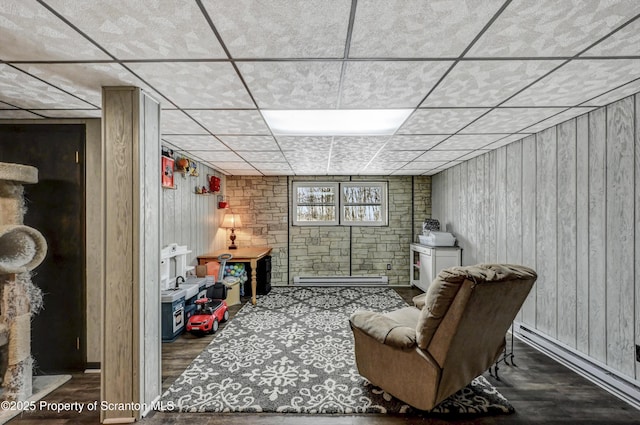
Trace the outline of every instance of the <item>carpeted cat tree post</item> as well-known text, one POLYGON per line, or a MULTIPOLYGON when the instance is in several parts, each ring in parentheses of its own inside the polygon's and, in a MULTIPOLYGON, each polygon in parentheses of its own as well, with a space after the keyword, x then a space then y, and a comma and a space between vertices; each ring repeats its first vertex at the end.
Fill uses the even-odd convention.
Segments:
POLYGON ((32 395, 32 371, 33 361, 31 355, 31 315, 42 307, 42 295, 40 289, 32 285, 30 271, 42 263, 47 251, 47 243, 40 232, 22 223, 25 210, 23 192, 25 183, 38 183, 38 171, 35 167, 0 162, 0 400, 17 401, 24 401, 32 395))

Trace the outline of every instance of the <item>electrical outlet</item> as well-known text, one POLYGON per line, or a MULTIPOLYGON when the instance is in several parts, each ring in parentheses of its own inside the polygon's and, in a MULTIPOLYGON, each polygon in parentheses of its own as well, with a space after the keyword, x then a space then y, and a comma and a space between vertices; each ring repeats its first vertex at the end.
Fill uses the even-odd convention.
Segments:
POLYGON ((392 265, 390 264, 391 263, 387 264, 387 270, 391 270, 392 269, 392 265))
POLYGON ((636 361, 640 362, 640 345, 636 345, 636 351, 635 349, 636 355, 636 361))

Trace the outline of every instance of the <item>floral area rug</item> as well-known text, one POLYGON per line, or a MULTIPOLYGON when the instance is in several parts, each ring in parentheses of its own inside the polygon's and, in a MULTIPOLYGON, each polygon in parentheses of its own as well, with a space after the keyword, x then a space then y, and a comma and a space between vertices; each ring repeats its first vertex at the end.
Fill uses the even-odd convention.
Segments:
MULTIPOLYGON (((259 297, 257 306, 246 304, 212 341, 210 345, 195 359, 162 396, 161 403, 165 411, 196 412, 263 412, 325 414, 385 413, 422 414, 374 386, 358 374, 355 362, 352 333, 348 321, 350 314, 358 308, 384 312, 407 306, 394 290, 384 287, 275 287, 268 295, 259 297)), ((469 385, 429 412, 443 414, 501 414, 513 412, 512 405, 481 375, 469 385)))

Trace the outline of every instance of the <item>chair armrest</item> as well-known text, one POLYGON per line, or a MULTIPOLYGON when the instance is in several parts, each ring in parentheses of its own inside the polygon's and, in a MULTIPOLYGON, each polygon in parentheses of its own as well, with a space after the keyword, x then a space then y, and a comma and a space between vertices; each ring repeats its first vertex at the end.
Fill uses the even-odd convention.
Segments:
POLYGON ((412 300, 413 302, 415 307, 421 310, 425 306, 426 300, 426 293, 425 293, 414 296, 412 300))
POLYGON ((382 314, 368 311, 356 311, 351 316, 349 320, 352 328, 356 328, 370 336, 379 342, 386 345, 402 349, 408 349, 413 347, 416 343, 416 334, 415 329, 405 326, 390 318, 382 314))

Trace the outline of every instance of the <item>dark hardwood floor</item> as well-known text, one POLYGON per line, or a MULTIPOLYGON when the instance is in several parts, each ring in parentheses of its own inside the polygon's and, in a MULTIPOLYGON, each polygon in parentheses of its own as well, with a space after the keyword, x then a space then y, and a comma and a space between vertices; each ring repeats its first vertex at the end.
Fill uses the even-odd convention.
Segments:
MULTIPOLYGON (((514 346, 517 367, 501 366, 499 373, 502 380, 498 381, 486 373, 486 377, 514 406, 516 414, 485 417, 444 418, 422 418, 386 415, 329 415, 253 414, 168 413, 154 412, 140 422, 145 425, 164 424, 200 424, 217 425, 221 424, 250 425, 382 425, 417 424, 602 424, 619 425, 640 424, 640 411, 621 401, 563 366, 516 339, 514 346)), ((188 335, 184 335, 175 342, 163 345, 163 389, 167 389, 192 360, 214 339, 215 335, 198 338, 188 335)), ((52 402, 73 402, 90 403, 100 399, 100 374, 75 374, 69 382, 43 399, 52 402)), ((60 413, 36 411, 22 414, 7 423, 11 425, 30 425, 99 424, 99 413, 86 411, 80 414, 74 412, 60 413)), ((402 287, 396 291, 408 302, 419 290, 402 287)), ((230 308, 232 318, 239 309, 238 305, 230 308)))

